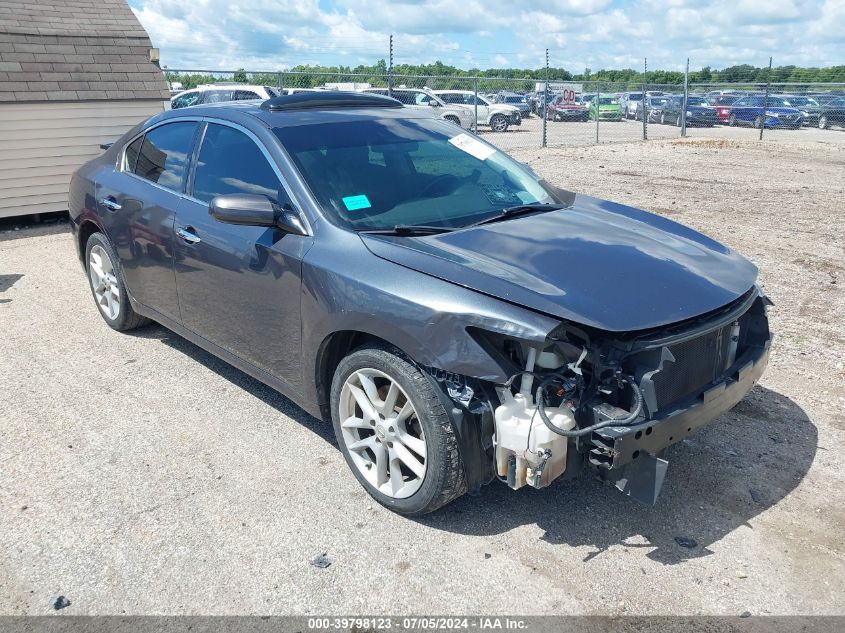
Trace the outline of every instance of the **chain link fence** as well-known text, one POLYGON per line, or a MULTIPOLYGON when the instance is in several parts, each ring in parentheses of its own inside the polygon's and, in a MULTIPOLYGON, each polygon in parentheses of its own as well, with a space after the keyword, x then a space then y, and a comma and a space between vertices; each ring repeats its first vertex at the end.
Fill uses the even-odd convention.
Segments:
POLYGON ((407 105, 432 107, 432 113, 476 132, 503 149, 569 146, 670 139, 681 137, 708 138, 762 139, 766 136, 816 141, 845 128, 845 83, 772 82, 737 78, 730 82, 664 84, 648 82, 540 81, 533 79, 317 72, 181 70, 167 69, 167 76, 172 86, 188 90, 201 85, 260 85, 282 93, 307 90, 375 91, 392 95, 407 105))

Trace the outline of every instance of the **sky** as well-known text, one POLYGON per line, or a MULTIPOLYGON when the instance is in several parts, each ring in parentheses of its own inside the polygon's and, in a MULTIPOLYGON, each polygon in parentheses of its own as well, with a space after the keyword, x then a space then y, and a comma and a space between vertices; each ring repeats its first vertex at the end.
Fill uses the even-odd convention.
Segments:
POLYGON ((394 63, 432 63, 438 60, 462 68, 539 68, 545 64, 545 48, 549 48, 550 65, 576 72, 604 69, 641 68, 647 56, 649 69, 682 70, 689 56, 692 70, 708 66, 717 69, 736 64, 767 65, 771 55, 774 65, 825 66, 845 64, 845 0, 532 0, 513 2, 490 0, 128 0, 131 7, 161 52, 161 63, 172 69, 281 70, 300 64, 357 66, 387 59, 389 35, 394 34, 394 63))

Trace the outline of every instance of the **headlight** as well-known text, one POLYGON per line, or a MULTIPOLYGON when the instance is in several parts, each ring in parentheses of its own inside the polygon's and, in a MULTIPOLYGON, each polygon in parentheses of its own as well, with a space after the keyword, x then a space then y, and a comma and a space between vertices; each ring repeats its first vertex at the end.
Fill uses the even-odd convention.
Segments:
POLYGON ((766 111, 765 114, 765 116, 770 117, 778 117, 779 115, 779 113, 772 111, 766 111))
POLYGON ((693 116, 692 112, 688 110, 687 112, 686 110, 686 117, 691 117, 693 116))

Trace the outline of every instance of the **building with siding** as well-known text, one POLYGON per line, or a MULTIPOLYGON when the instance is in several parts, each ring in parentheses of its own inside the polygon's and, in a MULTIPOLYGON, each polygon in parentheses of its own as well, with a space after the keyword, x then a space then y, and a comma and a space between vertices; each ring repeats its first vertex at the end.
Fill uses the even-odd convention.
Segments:
POLYGON ((151 41, 125 0, 0 0, 0 217, 67 210, 68 182, 75 168, 101 152, 99 145, 113 141, 140 121, 170 106, 168 86, 160 68, 150 61, 151 41))

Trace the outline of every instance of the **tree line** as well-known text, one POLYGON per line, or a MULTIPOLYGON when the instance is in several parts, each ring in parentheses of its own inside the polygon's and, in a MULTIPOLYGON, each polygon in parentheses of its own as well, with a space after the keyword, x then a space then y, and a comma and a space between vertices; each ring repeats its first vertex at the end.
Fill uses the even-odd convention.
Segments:
MULTIPOLYGON (((417 87, 426 86, 444 89, 471 88, 470 78, 478 78, 479 90, 488 91, 502 89, 533 90, 535 82, 546 80, 640 85, 644 83, 655 84, 680 85, 684 83, 684 72, 652 69, 646 75, 642 70, 628 69, 615 70, 605 69, 593 71, 587 67, 582 73, 573 73, 563 68, 545 67, 532 69, 506 68, 464 70, 438 61, 432 64, 398 64, 392 69, 397 83, 417 87), (432 78, 436 78, 436 85, 431 85, 432 78)), ((184 88, 219 81, 232 81, 276 86, 281 83, 285 87, 313 87, 329 82, 357 82, 380 86, 385 84, 388 68, 386 61, 381 59, 373 65, 341 66, 298 65, 282 73, 273 72, 257 73, 239 69, 233 73, 181 73, 166 69, 167 80, 180 82, 184 88)), ((689 83, 731 83, 757 85, 768 83, 778 84, 845 83, 845 65, 820 68, 816 67, 782 66, 771 68, 741 64, 718 70, 707 66, 689 73, 689 83)))

